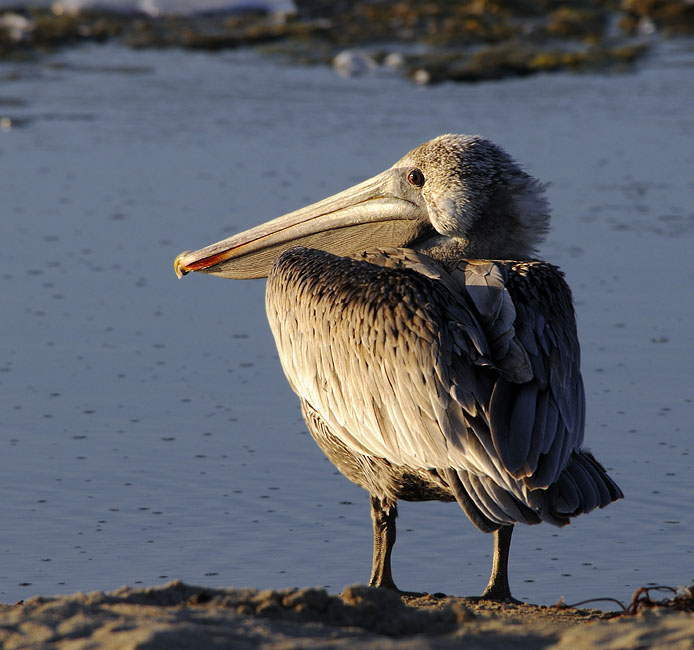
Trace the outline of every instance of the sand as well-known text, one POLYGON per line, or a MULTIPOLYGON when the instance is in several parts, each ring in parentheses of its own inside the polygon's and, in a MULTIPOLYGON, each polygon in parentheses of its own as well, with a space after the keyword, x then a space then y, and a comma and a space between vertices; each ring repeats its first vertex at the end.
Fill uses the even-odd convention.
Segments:
POLYGON ((542 648, 573 650, 584 648, 624 649, 645 648, 694 649, 694 612, 675 611, 673 607, 654 607, 629 616, 595 610, 478 602, 474 600, 437 595, 405 596, 357 585, 345 588, 341 595, 331 595, 319 588, 274 590, 212 589, 191 586, 177 581, 158 587, 135 589, 125 587, 113 592, 97 592, 55 597, 38 597, 12 605, 0 605, 0 647, 5 648, 49 648, 77 650, 92 648, 142 649, 211 648, 262 648, 287 650, 293 648, 361 648, 444 649, 451 648, 528 650, 542 648))

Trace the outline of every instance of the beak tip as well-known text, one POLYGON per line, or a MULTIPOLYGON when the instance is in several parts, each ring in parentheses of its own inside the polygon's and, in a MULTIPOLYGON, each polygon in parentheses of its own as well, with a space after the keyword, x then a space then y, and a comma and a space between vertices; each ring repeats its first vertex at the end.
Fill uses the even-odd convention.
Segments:
POLYGON ((182 263, 182 258, 191 251, 184 251, 177 256, 174 262, 174 270, 176 274, 179 279, 190 272, 182 263))

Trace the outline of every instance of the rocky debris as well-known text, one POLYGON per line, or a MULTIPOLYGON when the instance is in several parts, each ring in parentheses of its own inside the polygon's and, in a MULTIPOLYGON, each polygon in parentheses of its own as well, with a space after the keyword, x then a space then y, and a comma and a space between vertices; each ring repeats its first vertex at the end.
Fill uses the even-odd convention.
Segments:
POLYGON ((622 0, 621 7, 621 17, 619 21, 619 26, 623 32, 630 35, 660 33, 667 37, 678 36, 691 36, 694 32, 694 3, 684 0, 622 0))
POLYGON ((0 13, 0 59, 33 56, 43 51, 78 43, 117 40, 133 48, 166 47, 212 50, 256 46, 269 55, 281 56, 301 64, 333 64, 342 75, 357 75, 397 69, 419 83, 492 79, 558 70, 621 70, 629 67, 647 52, 654 38, 694 34, 694 4, 689 0, 595 0, 466 0, 462 2, 398 0, 372 0, 356 1, 298 0, 296 13, 273 14, 257 10, 207 15, 165 15, 89 10, 69 11, 58 2, 52 8, 16 9, 0 13), (399 56, 404 63, 396 68, 387 62, 399 56))
POLYGON ((471 54, 430 55, 414 57, 407 62, 405 66, 408 74, 416 83, 425 84, 443 81, 477 81, 497 79, 513 76, 525 76, 541 72, 550 72, 560 70, 582 71, 591 70, 617 70, 629 68, 647 49, 644 44, 634 44, 611 47, 599 45, 594 45, 579 49, 569 50, 558 48, 546 48, 521 41, 511 41, 503 43, 484 46, 471 54))

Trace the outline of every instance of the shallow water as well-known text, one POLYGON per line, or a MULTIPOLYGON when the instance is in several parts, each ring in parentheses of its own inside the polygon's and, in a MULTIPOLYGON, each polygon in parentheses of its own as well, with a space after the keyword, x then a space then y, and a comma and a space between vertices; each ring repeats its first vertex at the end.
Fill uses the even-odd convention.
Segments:
MULTIPOLYGON (((419 88, 392 76, 340 79, 330 69, 285 67, 245 52, 210 54, 91 47, 66 51, 33 63, 1 63, 0 154, 3 337, 0 343, 0 520, 0 599, 9 602, 32 595, 155 584, 177 577, 197 584, 266 587, 324 585, 333 590, 369 578, 371 534, 367 494, 338 475, 305 432, 296 399, 282 375, 264 313, 264 281, 232 282, 196 275, 177 282, 172 267, 175 254, 210 242, 326 195, 383 169, 413 146, 442 132, 482 133, 506 147, 532 173, 546 181, 556 216, 542 256, 563 267, 576 296, 588 403, 586 442, 625 491, 628 499, 574 521, 570 528, 518 527, 510 560, 514 595, 539 604, 609 595, 626 600, 641 584, 689 584, 694 577, 693 470, 691 424, 694 413, 693 347, 694 139, 694 52, 689 44, 670 43, 634 74, 620 76, 556 75, 492 83, 419 88)), ((492 539, 477 532, 455 504, 401 504, 393 571, 400 588, 472 595, 480 593, 488 577, 492 539)))

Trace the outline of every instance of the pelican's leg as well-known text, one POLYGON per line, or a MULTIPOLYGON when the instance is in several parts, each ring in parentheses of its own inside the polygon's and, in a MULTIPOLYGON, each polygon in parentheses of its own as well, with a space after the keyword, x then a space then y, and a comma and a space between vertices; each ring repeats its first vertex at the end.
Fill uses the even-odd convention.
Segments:
POLYGON ((372 571, 368 586, 381 587, 398 590, 393 580, 391 570, 391 552, 396 539, 396 525, 397 509, 395 505, 385 507, 380 499, 371 494, 370 499, 374 533, 374 541, 372 571))
POLYGON ((508 560, 513 529, 513 525, 505 525, 494 531, 494 550, 492 570, 488 585, 482 595, 483 599, 499 601, 510 601, 519 602, 514 600, 511 595, 508 579, 508 560))

